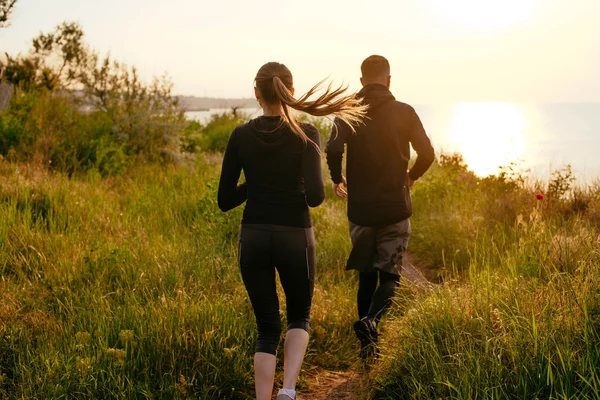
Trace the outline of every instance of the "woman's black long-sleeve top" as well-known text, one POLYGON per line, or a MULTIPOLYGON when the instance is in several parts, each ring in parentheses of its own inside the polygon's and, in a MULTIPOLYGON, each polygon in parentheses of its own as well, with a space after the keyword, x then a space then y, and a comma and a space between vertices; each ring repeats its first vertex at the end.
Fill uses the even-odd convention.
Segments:
MULTIPOLYGON (((218 203, 221 210, 226 211, 236 207, 247 201, 241 224, 269 224, 307 228, 312 226, 308 208, 320 205, 325 197, 321 169, 321 158, 319 152, 310 142, 305 144, 279 117, 262 116, 234 129, 230 137, 224 156, 218 192, 218 203), (245 183, 237 184, 242 170, 246 179, 245 183)), ((320 148, 320 136, 318 130, 310 124, 299 124, 308 137, 320 148)))

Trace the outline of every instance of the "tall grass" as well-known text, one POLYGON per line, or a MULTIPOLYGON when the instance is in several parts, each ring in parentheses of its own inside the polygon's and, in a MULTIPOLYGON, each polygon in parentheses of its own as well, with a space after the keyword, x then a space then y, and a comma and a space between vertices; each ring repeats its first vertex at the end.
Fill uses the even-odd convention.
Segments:
POLYGON ((445 282, 429 292, 402 298, 396 314, 386 324, 381 359, 372 371, 369 398, 388 399, 424 399, 437 398, 460 399, 595 399, 600 397, 600 193, 599 187, 573 188, 568 174, 557 173, 547 186, 544 200, 537 200, 532 186, 526 185, 520 176, 500 176, 484 179, 474 178, 456 161, 442 158, 443 163, 434 167, 426 181, 415 188, 415 202, 418 206, 414 224, 417 234, 412 244, 417 256, 437 266, 445 282), (562 185, 566 190, 551 190, 562 185), (437 229, 429 224, 436 220, 437 229))
MULTIPOLYGON (((256 335, 254 317, 236 266, 236 249, 241 209, 223 215, 216 205, 218 166, 201 158, 194 169, 146 165, 128 175, 104 179, 92 173, 74 178, 25 165, 12 164, 5 161, 0 164, 0 372, 0 396, 11 398, 202 398, 250 398, 252 394, 252 359, 256 335)), ((343 234, 344 212, 337 204, 329 204, 313 214, 320 247, 318 282, 315 293, 314 331, 306 368, 347 368, 356 349, 348 327, 354 310, 349 294, 353 286, 352 277, 343 272, 343 258, 349 243, 343 234)))

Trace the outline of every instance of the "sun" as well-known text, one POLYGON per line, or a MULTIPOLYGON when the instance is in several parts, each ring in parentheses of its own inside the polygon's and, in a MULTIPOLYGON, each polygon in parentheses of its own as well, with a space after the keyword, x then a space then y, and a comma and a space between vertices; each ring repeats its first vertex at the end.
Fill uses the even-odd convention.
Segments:
POLYGON ((534 16, 536 12, 542 4, 542 0, 425 0, 429 10, 437 14, 443 19, 462 28, 483 31, 496 30, 518 25, 531 20, 534 16))

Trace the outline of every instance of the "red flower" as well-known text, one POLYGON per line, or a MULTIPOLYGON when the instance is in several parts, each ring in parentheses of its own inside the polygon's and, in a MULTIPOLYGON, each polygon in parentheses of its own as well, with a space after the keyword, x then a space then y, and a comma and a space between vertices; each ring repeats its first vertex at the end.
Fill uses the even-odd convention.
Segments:
POLYGON ((539 192, 536 196, 536 197, 538 200, 542 200, 544 199, 544 195, 540 193, 539 192))

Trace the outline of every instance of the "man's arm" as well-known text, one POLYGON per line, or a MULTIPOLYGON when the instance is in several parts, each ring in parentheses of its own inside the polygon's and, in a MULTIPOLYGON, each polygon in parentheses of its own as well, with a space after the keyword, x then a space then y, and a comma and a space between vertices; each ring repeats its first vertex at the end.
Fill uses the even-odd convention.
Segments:
POLYGON ((408 173, 409 183, 409 187, 417 180, 429 169, 435 158, 435 154, 429 138, 426 133, 420 120, 414 109, 411 106, 411 119, 410 142, 413 148, 417 154, 417 158, 415 163, 408 173))
POLYGON ((349 127, 342 121, 336 118, 332 126, 331 134, 326 146, 326 154, 327 162, 334 185, 334 192, 340 197, 344 197, 347 193, 343 188, 346 184, 346 180, 342 173, 342 167, 343 155, 348 134, 349 127))

